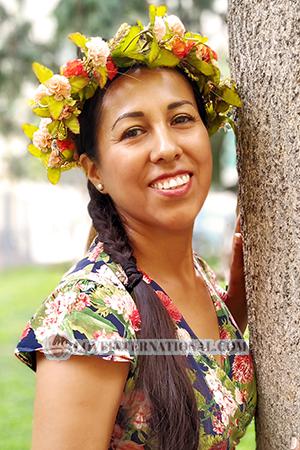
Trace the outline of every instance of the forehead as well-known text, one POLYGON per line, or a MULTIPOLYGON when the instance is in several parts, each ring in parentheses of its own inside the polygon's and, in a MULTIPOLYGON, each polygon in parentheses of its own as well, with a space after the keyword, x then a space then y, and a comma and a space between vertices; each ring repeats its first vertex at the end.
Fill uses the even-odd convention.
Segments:
POLYGON ((173 102, 183 100, 188 100, 196 104, 192 88, 184 76, 172 69, 162 68, 151 69, 145 68, 139 68, 124 74, 115 80, 108 89, 104 97, 102 107, 102 116, 108 116, 111 118, 126 111, 133 110, 144 110, 148 108, 159 107, 164 107, 173 102))

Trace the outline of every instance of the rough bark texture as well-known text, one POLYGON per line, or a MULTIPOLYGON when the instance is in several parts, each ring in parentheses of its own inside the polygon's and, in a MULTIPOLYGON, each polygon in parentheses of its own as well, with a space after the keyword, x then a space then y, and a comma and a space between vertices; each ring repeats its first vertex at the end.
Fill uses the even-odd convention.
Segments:
POLYGON ((245 241, 244 249, 246 284, 249 314, 249 326, 251 335, 250 346, 254 354, 258 386, 258 412, 256 420, 257 450, 285 450, 289 449, 292 432, 300 436, 300 202, 299 105, 299 65, 300 31, 299 22, 300 0, 230 0, 228 15, 231 70, 244 104, 237 116, 238 134, 237 156, 239 179, 239 199, 241 210, 241 223, 245 241))

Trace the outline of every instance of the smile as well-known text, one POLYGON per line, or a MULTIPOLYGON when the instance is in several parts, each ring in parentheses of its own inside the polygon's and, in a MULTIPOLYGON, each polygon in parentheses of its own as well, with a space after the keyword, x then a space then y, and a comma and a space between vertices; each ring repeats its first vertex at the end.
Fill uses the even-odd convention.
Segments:
POLYGON ((161 190, 174 190, 185 185, 189 183, 191 176, 190 174, 184 174, 164 179, 157 182, 155 182, 150 185, 151 188, 161 190))

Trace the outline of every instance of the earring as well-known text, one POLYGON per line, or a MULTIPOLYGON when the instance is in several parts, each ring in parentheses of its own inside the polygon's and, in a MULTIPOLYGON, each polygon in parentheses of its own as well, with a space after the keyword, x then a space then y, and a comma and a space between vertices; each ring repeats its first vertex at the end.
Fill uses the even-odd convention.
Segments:
POLYGON ((104 190, 104 185, 102 183, 98 183, 100 184, 97 184, 96 188, 101 192, 104 190))

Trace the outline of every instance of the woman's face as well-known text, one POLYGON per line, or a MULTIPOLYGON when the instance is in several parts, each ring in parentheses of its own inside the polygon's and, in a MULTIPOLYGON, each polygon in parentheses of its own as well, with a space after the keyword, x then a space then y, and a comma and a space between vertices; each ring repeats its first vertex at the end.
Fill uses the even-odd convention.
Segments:
POLYGON ((104 186, 104 192, 109 194, 129 227, 156 227, 170 231, 190 229, 205 200, 210 186, 212 173, 212 159, 210 142, 207 131, 200 117, 192 89, 187 80, 176 71, 168 69, 152 69, 142 68, 116 79, 110 86, 104 97, 98 129, 98 154, 100 163, 95 170, 96 178, 90 181, 97 183, 101 182, 104 186))

